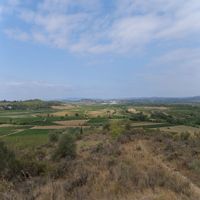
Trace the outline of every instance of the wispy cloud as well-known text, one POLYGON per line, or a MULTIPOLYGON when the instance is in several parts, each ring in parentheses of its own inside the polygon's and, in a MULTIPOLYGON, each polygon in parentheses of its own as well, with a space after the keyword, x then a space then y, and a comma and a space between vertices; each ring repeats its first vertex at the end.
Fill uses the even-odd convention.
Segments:
MULTIPOLYGON (((165 41, 178 41, 181 39, 189 39, 195 35, 200 34, 200 0, 151 0, 147 1, 135 0, 120 0, 114 1, 111 9, 107 12, 104 6, 104 1, 96 0, 44 0, 34 2, 34 6, 24 5, 21 1, 15 0, 9 0, 0 10, 12 10, 12 16, 25 25, 13 27, 7 25, 4 32, 10 37, 21 40, 28 40, 53 46, 57 48, 67 49, 69 51, 85 53, 102 53, 109 52, 113 53, 126 52, 142 48, 155 41, 164 44, 165 41)), ((9 17, 9 12, 5 13, 4 18, 9 17)))
POLYGON ((151 65, 146 68, 146 72, 143 72, 143 77, 146 81, 147 89, 151 90, 153 94, 158 94, 161 96, 169 96, 169 94, 172 96, 191 96, 200 94, 200 86, 199 88, 200 82, 200 48, 183 48, 179 49, 176 49, 166 53, 162 54, 157 58, 153 58, 151 65))
POLYGON ((26 32, 23 31, 19 29, 5 29, 4 32, 8 37, 22 41, 28 41, 30 39, 30 35, 26 32))

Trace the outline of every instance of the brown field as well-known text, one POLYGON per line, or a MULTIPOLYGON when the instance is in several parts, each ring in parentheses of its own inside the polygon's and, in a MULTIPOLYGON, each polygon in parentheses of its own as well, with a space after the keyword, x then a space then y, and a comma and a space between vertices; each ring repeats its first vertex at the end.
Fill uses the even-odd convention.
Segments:
POLYGON ((75 115, 75 112, 66 110, 62 110, 64 111, 57 111, 53 113, 47 114, 46 113, 33 115, 31 116, 35 117, 40 116, 41 117, 45 117, 52 116, 59 117, 63 117, 67 115, 70 116, 75 115))
POLYGON ((115 113, 115 110, 111 110, 103 109, 102 110, 92 111, 88 111, 87 114, 91 117, 106 116, 110 115, 109 114, 113 115, 111 114, 115 113))
POLYGON ((133 113, 138 113, 140 111, 138 111, 134 108, 128 108, 128 112, 133 113))
POLYGON ((77 105, 68 104, 65 104, 57 106, 52 106, 53 109, 61 110, 65 110, 70 109, 77 108, 77 105))
POLYGON ((188 132, 192 134, 194 134, 196 131, 197 133, 200 132, 200 128, 198 128, 187 126, 181 125, 179 126, 165 127, 158 128, 162 131, 167 132, 181 133, 184 132, 188 132))
POLYGON ((74 115, 75 113, 71 111, 68 111, 64 110, 66 111, 62 110, 64 111, 59 111, 51 114, 51 115, 56 116, 62 116, 60 117, 64 116, 69 115, 74 115))
POLYGON ((142 110, 167 110, 168 108, 169 107, 161 106, 145 106, 141 107, 137 107, 137 109, 141 109, 142 107, 142 110))
POLYGON ((55 121, 56 124, 64 126, 82 126, 89 120, 70 120, 66 121, 55 121))

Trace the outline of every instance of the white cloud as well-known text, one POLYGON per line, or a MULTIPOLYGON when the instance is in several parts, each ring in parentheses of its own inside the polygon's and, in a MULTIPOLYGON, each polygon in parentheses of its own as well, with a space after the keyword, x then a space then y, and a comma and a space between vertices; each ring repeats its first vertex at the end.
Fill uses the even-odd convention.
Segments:
POLYGON ((43 0, 35 3, 34 8, 27 6, 22 6, 18 0, 11 0, 6 4, 7 8, 12 8, 15 18, 26 24, 25 26, 13 27, 6 26, 5 29, 10 31, 5 31, 9 36, 15 39, 24 40, 30 39, 35 42, 46 44, 71 51, 76 52, 105 53, 103 52, 127 52, 131 50, 136 50, 144 47, 154 41, 164 42, 170 40, 190 39, 194 35, 200 34, 200 0, 150 0, 146 1, 136 0, 118 0, 113 3, 113 8, 108 12, 104 10, 103 1, 95 0, 43 0))
POLYGON ((137 16, 133 17, 127 17, 123 19, 116 21, 113 25, 109 33, 110 38, 114 45, 114 48, 118 48, 125 51, 130 49, 133 48, 137 48, 142 46, 146 44, 151 41, 154 36, 156 30, 160 23, 155 17, 151 16, 137 16))
POLYGON ((8 37, 16 39, 22 41, 26 41, 30 39, 30 35, 26 32, 24 32, 19 29, 8 29, 4 30, 4 32, 8 37))
POLYGON ((200 82, 200 48, 185 48, 181 49, 176 49, 170 52, 165 53, 152 61, 150 67, 149 65, 143 75, 145 77, 147 84, 147 88, 151 88, 153 94, 159 94, 160 96, 164 96, 169 94, 173 96, 191 96, 200 94, 200 86, 199 88, 200 82))

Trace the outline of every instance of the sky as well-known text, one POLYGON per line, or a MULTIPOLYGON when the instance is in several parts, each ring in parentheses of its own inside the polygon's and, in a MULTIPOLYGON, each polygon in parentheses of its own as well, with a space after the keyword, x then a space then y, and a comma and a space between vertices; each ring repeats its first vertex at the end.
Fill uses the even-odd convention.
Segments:
POLYGON ((89 98, 120 98, 143 97, 183 97, 200 95, 200 0, 194 0, 68 0, 0 0, 0 99, 16 100, 31 99, 35 98, 46 99, 89 98))

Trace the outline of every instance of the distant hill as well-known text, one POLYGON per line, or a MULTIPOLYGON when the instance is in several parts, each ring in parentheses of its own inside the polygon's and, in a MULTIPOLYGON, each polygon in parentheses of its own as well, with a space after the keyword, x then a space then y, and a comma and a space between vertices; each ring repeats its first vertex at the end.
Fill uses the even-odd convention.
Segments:
POLYGON ((200 103, 200 96, 196 96, 192 97, 147 97, 135 98, 117 99, 94 99, 90 98, 74 99, 70 99, 62 100, 62 102, 80 103, 87 104, 94 104, 98 103, 107 104, 111 104, 120 103, 125 104, 129 103, 140 104, 187 104, 196 103, 200 103))
POLYGON ((72 103, 91 104, 139 104, 192 104, 196 104, 200 103, 200 96, 196 96, 192 97, 145 97, 133 98, 105 99, 85 98, 72 98, 47 101, 39 100, 41 99, 36 99, 21 101, 5 101, 7 100, 0 101, 0 105, 20 105, 31 106, 35 105, 40 106, 45 104, 45 106, 46 106, 48 102, 48 106, 61 103, 72 103))
POLYGON ((200 96, 196 96, 194 97, 185 97, 181 98, 175 97, 171 97, 167 98, 163 97, 157 97, 141 98, 137 98, 127 99, 121 100, 121 102, 126 103, 143 103, 147 104, 145 103, 154 104, 179 104, 179 103, 181 104, 200 103, 200 96))

